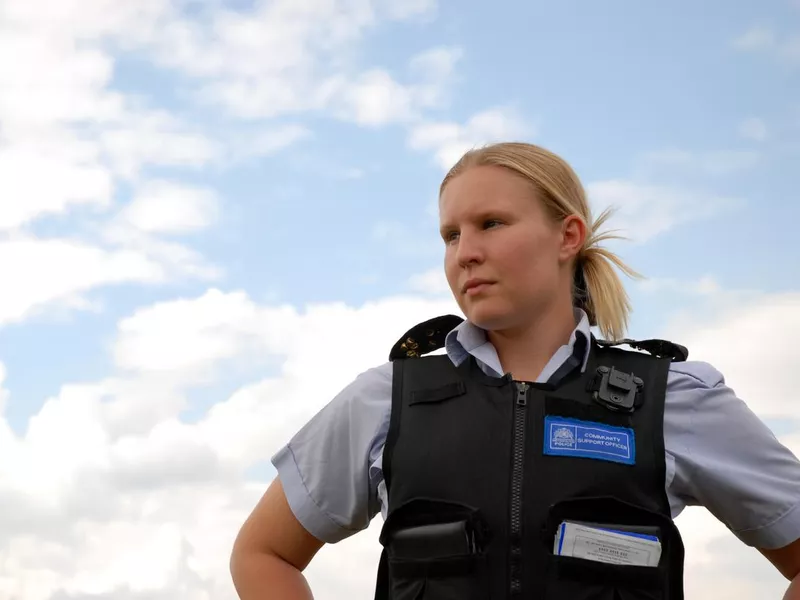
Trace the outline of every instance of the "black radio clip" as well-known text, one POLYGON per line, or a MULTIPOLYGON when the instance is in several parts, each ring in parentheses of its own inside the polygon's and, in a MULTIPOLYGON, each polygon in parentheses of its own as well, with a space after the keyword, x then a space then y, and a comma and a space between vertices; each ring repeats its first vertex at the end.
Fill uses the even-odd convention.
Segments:
POLYGON ((628 373, 618 370, 614 367, 599 366, 597 370, 592 398, 600 404, 613 411, 626 412, 633 412, 638 405, 637 398, 644 384, 643 380, 632 373, 628 373))

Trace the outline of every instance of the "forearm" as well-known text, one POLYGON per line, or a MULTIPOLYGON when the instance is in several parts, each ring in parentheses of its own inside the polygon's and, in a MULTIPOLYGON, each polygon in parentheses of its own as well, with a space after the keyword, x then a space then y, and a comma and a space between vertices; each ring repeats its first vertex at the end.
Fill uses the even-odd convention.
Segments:
POLYGON ((786 592, 782 600, 800 600, 800 574, 798 574, 793 580, 786 592))
POLYGON ((273 555, 250 553, 236 556, 231 560, 231 573, 236 590, 241 600, 313 600, 313 596, 309 586, 303 574, 292 565, 273 555))

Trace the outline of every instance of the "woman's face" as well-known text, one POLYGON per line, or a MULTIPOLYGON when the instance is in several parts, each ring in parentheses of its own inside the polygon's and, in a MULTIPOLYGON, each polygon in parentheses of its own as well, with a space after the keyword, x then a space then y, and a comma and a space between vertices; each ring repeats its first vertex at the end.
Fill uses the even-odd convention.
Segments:
POLYGON ((561 301, 564 285, 571 286, 568 266, 569 252, 565 250, 563 226, 549 218, 530 183, 507 169, 494 166, 480 166, 467 169, 449 182, 440 196, 440 231, 446 245, 445 258, 445 272, 451 290, 464 315, 475 324, 486 329, 502 329, 521 326, 534 315, 543 313, 554 302, 561 301))

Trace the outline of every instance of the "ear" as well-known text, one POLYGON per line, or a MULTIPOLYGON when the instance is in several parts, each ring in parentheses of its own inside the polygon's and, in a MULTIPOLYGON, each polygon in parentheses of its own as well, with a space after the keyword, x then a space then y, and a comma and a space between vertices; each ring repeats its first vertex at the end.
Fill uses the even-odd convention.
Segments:
POLYGON ((570 261, 578 254, 583 247, 587 236, 587 228, 583 220, 576 215, 569 215, 563 220, 561 228, 561 238, 560 258, 565 261, 570 261))

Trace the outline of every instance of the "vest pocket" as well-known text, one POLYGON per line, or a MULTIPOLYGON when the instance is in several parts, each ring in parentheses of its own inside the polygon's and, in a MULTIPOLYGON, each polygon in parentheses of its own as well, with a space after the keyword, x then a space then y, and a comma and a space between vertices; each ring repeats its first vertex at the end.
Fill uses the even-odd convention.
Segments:
POLYGON ((421 560, 401 559, 388 557, 391 600, 489 600, 488 586, 483 555, 477 554, 467 557, 450 557, 421 560))
POLYGON ((458 397, 466 394, 466 388, 463 382, 459 381, 455 381, 444 385, 433 388, 425 388, 411 391, 409 405, 429 403, 436 403, 458 397))
POLYGON ((612 497, 581 497, 563 501, 552 506, 543 530, 543 541, 546 551, 545 600, 568 598, 578 600, 667 600, 681 598, 683 547, 677 528, 670 517, 612 497), (560 525, 563 521, 583 523, 609 529, 636 530, 646 527, 648 531, 657 530, 662 552, 657 566, 644 566, 606 562, 571 556, 557 555, 553 549, 555 537, 560 525))
POLYGON ((664 570, 663 566, 655 567, 646 567, 605 563, 566 556, 549 556, 546 584, 546 600, 568 599, 573 600, 663 600, 667 597, 663 593, 664 570))
POLYGON ((380 541, 386 550, 390 600, 489 600, 489 582, 486 571, 486 555, 487 529, 478 511, 472 507, 443 501, 419 498, 400 506, 389 515, 381 532, 380 541))

